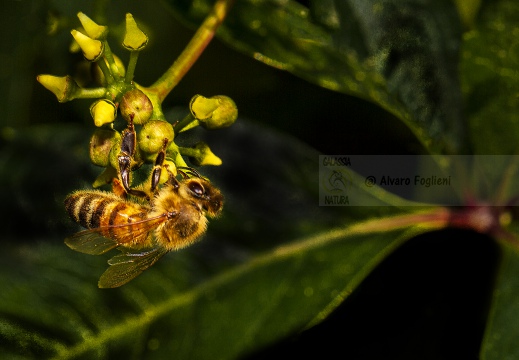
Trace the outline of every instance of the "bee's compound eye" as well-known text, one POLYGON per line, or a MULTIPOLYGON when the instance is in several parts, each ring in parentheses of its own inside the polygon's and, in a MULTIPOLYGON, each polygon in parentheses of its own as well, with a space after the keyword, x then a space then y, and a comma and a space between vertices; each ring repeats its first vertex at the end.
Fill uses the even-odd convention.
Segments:
POLYGON ((205 192, 204 188, 200 183, 196 182, 190 182, 188 186, 189 188, 196 196, 201 197, 203 196, 205 192))

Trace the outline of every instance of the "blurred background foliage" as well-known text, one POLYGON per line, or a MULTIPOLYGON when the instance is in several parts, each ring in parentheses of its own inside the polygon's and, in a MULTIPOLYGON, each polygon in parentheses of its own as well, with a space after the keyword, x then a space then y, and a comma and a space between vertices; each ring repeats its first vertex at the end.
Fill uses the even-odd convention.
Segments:
MULTIPOLYGON (((269 67, 215 39, 163 105, 173 118, 184 112, 192 95, 228 95, 237 103, 241 117, 232 128, 211 133, 197 132, 190 136, 205 139, 224 163, 220 168, 202 169, 226 194, 228 211, 223 219, 210 223, 210 233, 204 242, 157 265, 151 284, 139 278, 134 285, 112 292, 101 292, 95 286, 107 260, 74 253, 63 245, 63 238, 78 230, 65 215, 61 200, 72 190, 89 187, 100 171, 88 162, 88 141, 94 127, 88 110, 89 100, 61 104, 34 80, 38 73, 81 76, 86 72, 81 55, 67 52, 71 39, 68 28, 76 26, 75 13, 95 14, 102 8, 112 33, 111 48, 125 61, 128 54, 118 45, 125 12, 131 12, 150 36, 150 44, 140 56, 135 81, 148 86, 167 68, 189 40, 195 29, 187 19, 181 22, 168 2, 108 1, 33 1, 4 1, 1 6, 0 79, 0 184, 2 243, 0 270, 3 337, 0 344, 12 357, 48 356, 65 344, 70 345, 106 326, 103 317, 109 315, 123 326, 128 313, 141 314, 149 303, 160 300, 166 287, 170 294, 181 294, 230 265, 243 263, 256 253, 297 237, 319 234, 323 230, 365 217, 369 209, 318 208, 317 154, 420 154, 427 151, 409 128, 392 113, 367 100, 326 89, 274 67, 269 67), (48 16, 58 14, 70 18, 70 23, 51 37, 47 33, 48 16), (22 329, 34 329, 35 333, 62 340, 63 344, 52 344, 22 329), (62 329, 85 326, 73 334, 62 329), (68 318, 67 326, 59 323, 68 318)), ((325 322, 295 335, 283 324, 277 324, 282 331, 274 338, 258 338, 258 345, 248 345, 221 355, 259 359, 281 354, 294 356, 318 349, 322 355, 339 354, 356 358, 416 359, 477 358, 484 327, 498 252, 494 243, 487 237, 463 231, 447 230, 435 233, 398 235, 415 238, 386 259, 325 322)), ((170 349, 184 349, 183 358, 196 352, 178 340, 183 328, 172 330, 167 322, 196 323, 196 305, 160 319, 153 329, 139 327, 138 341, 123 337, 115 350, 101 347, 85 356, 157 356, 170 349), (181 343, 164 346, 169 336, 181 343)), ((289 274, 290 264, 278 268, 267 268, 267 277, 273 282, 285 276, 304 288, 304 281, 289 274)), ((194 325, 184 331, 195 339, 202 332, 194 325)), ((394 211, 381 207, 370 212, 370 216, 394 211)), ((218 290, 237 291, 232 286, 218 290)), ((255 294, 252 287, 246 295, 255 294)))

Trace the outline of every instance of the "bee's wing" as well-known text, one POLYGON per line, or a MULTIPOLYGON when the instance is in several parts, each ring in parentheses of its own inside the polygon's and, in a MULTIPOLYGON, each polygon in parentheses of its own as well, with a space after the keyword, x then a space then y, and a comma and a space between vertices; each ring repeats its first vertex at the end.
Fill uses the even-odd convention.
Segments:
POLYGON ((82 252, 87 254, 96 255, 102 254, 118 246, 117 241, 102 236, 100 232, 103 231, 100 229, 93 229, 81 231, 65 239, 65 244, 72 249, 77 251, 82 252))
POLYGON ((144 237, 144 239, 148 236, 149 232, 155 229, 159 224, 165 220, 166 215, 159 215, 159 216, 125 224, 105 226, 93 229, 81 231, 65 239, 65 244, 76 251, 92 255, 97 255, 102 254, 118 246, 132 242, 139 242, 140 238, 144 237), (114 235, 109 237, 103 235, 109 233, 114 235))
POLYGON ((162 247, 156 247, 139 253, 125 252, 115 256, 107 262, 111 265, 102 275, 99 280, 98 285, 101 288, 114 288, 125 284, 139 275, 145 270, 152 266, 154 263, 169 251, 162 247))

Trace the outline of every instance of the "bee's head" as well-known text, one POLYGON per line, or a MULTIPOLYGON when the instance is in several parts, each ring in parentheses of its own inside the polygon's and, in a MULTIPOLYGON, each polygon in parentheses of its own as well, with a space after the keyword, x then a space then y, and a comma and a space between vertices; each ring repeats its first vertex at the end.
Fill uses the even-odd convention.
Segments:
POLYGON ((203 210, 211 217, 215 217, 219 215, 223 206, 223 196, 219 190, 208 181, 202 178, 191 178, 183 181, 186 187, 186 191, 191 198, 202 207, 203 210))

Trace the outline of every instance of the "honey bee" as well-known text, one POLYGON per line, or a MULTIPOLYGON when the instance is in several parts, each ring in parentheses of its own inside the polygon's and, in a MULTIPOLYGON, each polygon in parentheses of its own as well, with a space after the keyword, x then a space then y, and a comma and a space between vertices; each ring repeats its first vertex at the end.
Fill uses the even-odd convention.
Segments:
POLYGON ((220 214, 223 206, 223 196, 218 189, 195 172, 197 176, 189 177, 183 172, 183 179, 178 180, 171 173, 167 183, 155 189, 149 200, 134 197, 127 199, 110 192, 95 190, 80 190, 68 195, 65 200, 65 208, 72 219, 87 229, 79 232, 66 239, 65 243, 73 250, 94 255, 102 254, 117 247, 122 253, 111 258, 108 262, 110 266, 101 276, 98 284, 100 288, 109 288, 118 287, 130 281, 154 264, 157 260, 170 251, 186 247, 200 238, 206 230, 208 221, 207 217, 214 218, 220 214))

